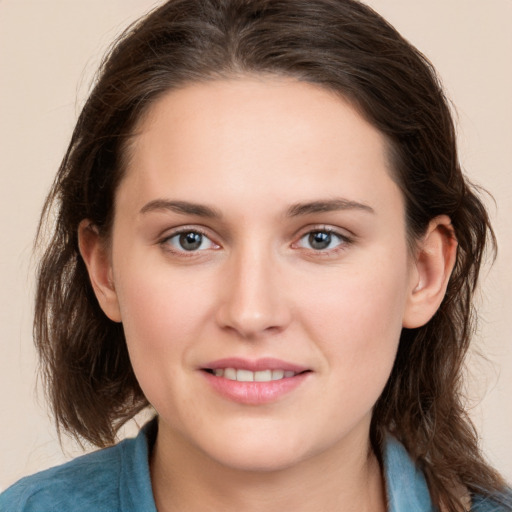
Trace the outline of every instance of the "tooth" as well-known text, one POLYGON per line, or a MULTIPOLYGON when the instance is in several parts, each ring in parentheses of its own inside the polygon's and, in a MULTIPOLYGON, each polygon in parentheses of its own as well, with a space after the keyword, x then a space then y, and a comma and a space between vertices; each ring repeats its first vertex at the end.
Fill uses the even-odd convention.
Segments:
POLYGON ((237 371, 236 369, 236 380, 242 382, 250 382, 254 381, 254 372, 247 370, 242 369, 238 369, 237 371))
POLYGON ((254 381, 263 382, 267 382, 272 380, 272 371, 270 370, 265 370, 263 371, 256 371, 254 374, 254 381))
POLYGON ((227 368, 225 369, 224 370, 224 378, 231 380, 237 380, 237 371, 233 368, 227 368))
POLYGON ((242 382, 266 382, 280 380, 284 378, 289 378, 293 377, 297 374, 292 371, 279 369, 273 370, 262 370, 254 372, 244 369, 227 368, 223 369, 214 369, 213 372, 216 377, 223 377, 230 380, 236 380, 242 382))
POLYGON ((284 370, 279 370, 272 370, 272 380, 279 380, 283 378, 284 376, 284 370))

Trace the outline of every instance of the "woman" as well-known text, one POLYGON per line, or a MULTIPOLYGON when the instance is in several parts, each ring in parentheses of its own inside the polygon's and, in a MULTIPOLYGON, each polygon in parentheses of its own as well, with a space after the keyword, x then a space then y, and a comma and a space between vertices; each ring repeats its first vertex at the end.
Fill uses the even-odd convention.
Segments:
POLYGON ((512 510, 510 497, 500 476, 483 461, 459 395, 461 366, 472 332, 471 300, 487 240, 494 241, 485 209, 459 170, 452 119, 431 64, 376 13, 360 3, 347 0, 284 1, 171 0, 129 29, 103 64, 99 79, 83 110, 43 214, 43 225, 53 205, 59 210, 55 229, 40 267, 35 329, 55 417, 62 428, 101 447, 112 444, 118 427, 150 404, 158 415, 136 438, 19 482, 0 498, 8 510, 296 510, 512 510))

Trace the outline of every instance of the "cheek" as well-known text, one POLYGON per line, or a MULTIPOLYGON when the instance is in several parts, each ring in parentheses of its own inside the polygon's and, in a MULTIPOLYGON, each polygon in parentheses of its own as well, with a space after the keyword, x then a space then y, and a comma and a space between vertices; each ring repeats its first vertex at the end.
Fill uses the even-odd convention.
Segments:
POLYGON ((316 282, 317 286, 304 305, 304 311, 308 312, 305 322, 311 338, 321 340, 322 348, 328 365, 334 370, 332 374, 348 384, 360 382, 362 386, 375 384, 384 386, 393 365, 400 336, 407 293, 407 262, 393 262, 391 258, 373 259, 373 265, 362 265, 362 269, 340 269, 340 276, 336 279, 328 279, 322 283, 316 282))
POLYGON ((212 293, 197 293, 205 288, 197 284, 191 285, 190 280, 179 274, 170 276, 168 272, 156 272, 154 266, 151 272, 129 272, 129 279, 120 279, 123 285, 118 294, 126 341, 132 367, 145 396, 158 412, 174 418, 178 411, 184 411, 191 416, 190 421, 194 424, 199 424, 200 418, 194 418, 195 411, 187 406, 184 390, 191 387, 187 384, 189 376, 186 371, 175 371, 179 368, 189 369, 190 355, 195 343, 200 337, 205 324, 205 312, 211 307, 207 302, 212 293))
POLYGON ((165 269, 159 271, 154 267, 148 266, 152 271, 134 271, 127 268, 129 278, 124 280, 121 274, 119 280, 124 285, 117 291, 126 339, 134 367, 147 363, 158 364, 177 358, 186 358, 187 348, 204 324, 205 314, 211 307, 211 293, 206 291, 207 285, 203 282, 192 281, 186 273, 172 273, 165 269))

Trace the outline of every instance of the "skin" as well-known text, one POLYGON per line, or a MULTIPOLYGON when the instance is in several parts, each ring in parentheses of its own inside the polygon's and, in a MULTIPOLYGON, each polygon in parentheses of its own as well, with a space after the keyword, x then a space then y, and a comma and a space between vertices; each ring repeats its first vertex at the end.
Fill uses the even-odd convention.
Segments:
POLYGON ((402 326, 416 327, 428 321, 442 301, 457 246, 450 234, 450 220, 443 216, 434 219, 413 255, 408 249, 402 194, 391 177, 384 137, 344 100, 314 85, 281 78, 241 77, 231 80, 189 85, 158 99, 136 129, 125 176, 117 190, 112 236, 108 248, 86 220, 80 225, 80 248, 101 306, 112 320, 123 322, 132 364, 142 389, 159 414, 159 431, 151 462, 153 489, 158 510, 361 510, 385 511, 384 479, 368 441, 372 409, 391 372, 402 326), (201 370, 210 362, 227 356, 252 360, 271 356, 309 369, 299 386, 268 404, 240 404, 216 393, 201 370), (198 250, 186 251, 180 244, 179 231, 200 233, 203 238, 198 250), (311 233, 332 238, 321 250, 311 244, 311 233), (168 201, 194 203, 204 209, 176 206, 168 201))

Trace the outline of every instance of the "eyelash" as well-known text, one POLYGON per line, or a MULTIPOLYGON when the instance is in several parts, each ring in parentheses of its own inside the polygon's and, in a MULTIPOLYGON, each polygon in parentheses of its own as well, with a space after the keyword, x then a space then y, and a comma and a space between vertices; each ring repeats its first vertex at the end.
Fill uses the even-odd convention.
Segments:
POLYGON ((300 236, 299 240, 291 246, 298 249, 303 249, 307 251, 311 251, 315 255, 325 255, 323 256, 335 255, 342 251, 346 250, 353 242, 353 238, 341 233, 337 230, 327 226, 317 226, 319 227, 310 228, 300 236), (330 237, 335 237, 340 241, 334 248, 326 249, 303 248, 299 246, 300 242, 316 234, 324 234, 330 237))
POLYGON ((180 249, 171 245, 171 242, 174 238, 179 240, 179 236, 193 234, 202 236, 201 246, 205 240, 208 240, 210 244, 214 246, 209 248, 215 250, 221 247, 218 244, 212 241, 210 236, 204 231, 196 227, 192 228, 184 227, 170 234, 158 242, 166 251, 181 257, 192 257, 197 256, 198 252, 203 252, 197 249, 193 250, 180 249))
MULTIPOLYGON (((352 238, 332 228, 325 226, 310 228, 300 236, 297 242, 295 242, 290 246, 294 249, 302 250, 310 252, 314 255, 335 255, 342 251, 346 250, 353 242, 352 238), (329 244, 332 240, 332 237, 336 237, 340 241, 334 248, 320 249, 301 247, 301 242, 316 234, 323 234, 330 237, 329 244)), ((196 227, 192 228, 184 227, 170 234, 158 242, 166 251, 181 257, 193 257, 206 250, 218 250, 221 246, 212 240, 210 236, 205 231, 196 227), (201 235, 200 247, 207 240, 212 247, 205 249, 198 248, 189 250, 182 248, 173 247, 171 242, 174 238, 178 240, 181 235, 201 235)))

